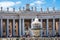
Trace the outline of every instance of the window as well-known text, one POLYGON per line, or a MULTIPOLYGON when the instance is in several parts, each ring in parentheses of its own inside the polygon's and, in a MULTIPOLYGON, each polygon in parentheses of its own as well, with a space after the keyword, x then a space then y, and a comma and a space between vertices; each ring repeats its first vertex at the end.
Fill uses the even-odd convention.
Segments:
POLYGON ((15 27, 16 29, 16 26, 15 27))
POLYGON ((15 31, 16 33, 16 30, 15 31))
POLYGON ((10 26, 9 27, 10 29, 10 26))

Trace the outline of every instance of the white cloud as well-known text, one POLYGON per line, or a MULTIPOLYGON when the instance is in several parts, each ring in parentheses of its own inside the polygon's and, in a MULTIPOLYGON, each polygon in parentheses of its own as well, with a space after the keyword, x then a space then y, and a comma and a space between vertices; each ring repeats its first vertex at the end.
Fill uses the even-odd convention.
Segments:
POLYGON ((30 6, 34 6, 33 7, 35 6, 37 9, 36 10, 40 11, 41 5, 45 4, 47 2, 44 0, 37 0, 35 1, 31 3, 30 2, 30 6))
POLYGON ((21 1, 17 1, 16 4, 21 4, 21 1))
MULTIPOLYGON (((13 8, 12 7, 17 5, 22 3, 21 2, 21 1, 14 2, 10 1, 4 1, 0 2, 0 7, 3 7, 3 11, 7 11, 7 7, 9 7, 9 11, 13 11, 13 8)), ((16 8, 15 10, 17 11, 16 8)), ((1 9, 0 8, 0 10, 1 10, 1 9)))
POLYGON ((0 7, 4 7, 4 8, 13 6, 21 3, 20 1, 15 2, 9 1, 4 1, 0 2, 0 7))
MULTIPOLYGON (((13 8, 12 7, 17 5, 22 3, 21 2, 21 1, 14 2, 10 1, 4 1, 0 2, 0 7, 3 7, 3 11, 7 11, 7 7, 9 7, 9 11, 13 11, 13 8)), ((15 9, 15 11, 19 11, 17 10, 15 9)), ((1 9, 0 8, 0 10, 1 10, 1 9)))
POLYGON ((39 5, 45 4, 47 2, 43 1, 38 1, 40 0, 36 1, 32 3, 30 3, 30 6, 39 5))
POLYGON ((35 4, 42 5, 40 4, 45 4, 45 2, 41 1, 36 1, 35 4))
POLYGON ((13 2, 7 1, 5 2, 0 2, 0 8, 1 6, 4 7, 9 7, 15 5, 15 3, 13 2))

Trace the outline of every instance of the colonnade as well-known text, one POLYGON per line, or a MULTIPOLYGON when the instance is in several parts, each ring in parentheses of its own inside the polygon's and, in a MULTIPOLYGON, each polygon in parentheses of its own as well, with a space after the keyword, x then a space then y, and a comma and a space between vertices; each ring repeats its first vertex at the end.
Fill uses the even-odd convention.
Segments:
MULTIPOLYGON (((18 32, 18 36, 26 35, 25 34, 25 29, 24 25, 25 27, 24 23, 24 19, 19 19, 18 18, 19 22, 18 25, 19 23, 18 32)), ((0 35, 2 38, 3 34, 3 19, 0 19, 0 29, 1 27, 0 31, 0 35)), ((50 35, 48 34, 49 30, 48 28, 49 26, 49 22, 48 24, 49 20, 50 19, 46 19, 46 28, 47 32, 46 30, 46 36, 50 35)), ((56 35, 55 34, 55 19, 53 17, 53 22, 52 33, 53 31, 52 36, 56 35)), ((12 29, 13 27, 12 31, 12 35, 15 36, 15 30, 14 32, 15 26, 15 19, 11 19, 13 20, 13 25, 12 29)), ((7 33, 6 31, 7 34, 7 38, 9 35, 9 19, 7 19, 7 28, 6 26, 7 33)), ((43 22, 42 20, 44 19, 40 19, 42 24, 41 25, 41 28, 43 28, 43 27, 42 23, 43 25, 42 21, 43 22)), ((60 24, 59 26, 58 32, 60 35, 60 24)), ((41 36, 43 36, 43 33, 42 35, 43 31, 42 29, 41 32, 41 36)), ((34 19, 31 19, 31 23, 33 20, 34 19)), ((59 20, 59 25, 60 23, 60 18, 59 20)), ((31 24, 31 26, 32 26, 32 25, 31 24)))

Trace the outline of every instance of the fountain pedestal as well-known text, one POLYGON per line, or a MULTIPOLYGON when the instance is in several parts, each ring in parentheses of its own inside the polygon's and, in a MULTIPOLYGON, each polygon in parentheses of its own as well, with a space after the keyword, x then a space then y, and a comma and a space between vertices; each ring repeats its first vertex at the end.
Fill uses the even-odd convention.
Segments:
POLYGON ((41 22, 39 22, 38 18, 34 18, 36 19, 30 24, 32 24, 31 31, 31 36, 33 36, 37 37, 41 36, 41 30, 42 30, 41 26, 41 22))
POLYGON ((36 37, 40 37, 40 34, 41 30, 32 30, 32 36, 36 37))

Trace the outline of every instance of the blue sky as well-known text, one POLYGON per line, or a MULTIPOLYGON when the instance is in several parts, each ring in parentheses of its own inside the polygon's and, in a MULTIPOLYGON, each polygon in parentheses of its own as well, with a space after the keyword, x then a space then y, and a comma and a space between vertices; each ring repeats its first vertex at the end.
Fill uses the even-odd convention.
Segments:
POLYGON ((7 9, 5 8, 9 7, 10 12, 12 9, 13 8, 17 9, 15 10, 17 11, 20 6, 22 10, 24 10, 22 8, 25 7, 26 4, 30 4, 30 8, 33 7, 37 7, 37 11, 38 9, 39 11, 42 6, 43 10, 47 10, 46 9, 48 6, 51 11, 53 7, 54 7, 54 5, 56 10, 60 10, 60 0, 0 0, 0 8, 2 5, 4 11, 5 10, 7 9))

